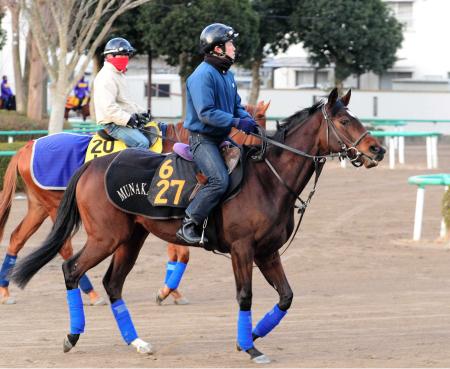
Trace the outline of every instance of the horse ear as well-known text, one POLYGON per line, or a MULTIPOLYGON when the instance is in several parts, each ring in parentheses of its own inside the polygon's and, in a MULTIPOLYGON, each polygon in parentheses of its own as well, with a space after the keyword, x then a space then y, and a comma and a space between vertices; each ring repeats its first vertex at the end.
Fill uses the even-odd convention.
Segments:
POLYGON ((351 94, 351 89, 349 89, 347 93, 341 98, 342 101, 345 106, 348 106, 350 100, 351 94))
POLYGON ((269 101, 266 105, 263 100, 262 102, 262 106, 261 113, 264 114, 265 114, 270 105, 270 101, 271 103, 270 99, 269 101))
POLYGON ((338 89, 335 87, 330 93, 328 97, 327 106, 330 108, 334 106, 338 98, 338 89))

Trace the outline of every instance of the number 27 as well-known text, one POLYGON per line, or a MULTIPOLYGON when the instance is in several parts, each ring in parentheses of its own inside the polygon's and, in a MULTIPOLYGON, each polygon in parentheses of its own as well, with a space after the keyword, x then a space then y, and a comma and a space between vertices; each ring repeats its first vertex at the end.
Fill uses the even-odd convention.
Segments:
POLYGON ((164 180, 160 180, 157 184, 157 188, 162 187, 160 191, 158 193, 155 198, 155 204, 167 204, 168 200, 168 199, 162 197, 169 188, 170 187, 177 186, 177 189, 173 203, 174 205, 178 205, 185 182, 185 180, 172 180, 162 179, 164 180))

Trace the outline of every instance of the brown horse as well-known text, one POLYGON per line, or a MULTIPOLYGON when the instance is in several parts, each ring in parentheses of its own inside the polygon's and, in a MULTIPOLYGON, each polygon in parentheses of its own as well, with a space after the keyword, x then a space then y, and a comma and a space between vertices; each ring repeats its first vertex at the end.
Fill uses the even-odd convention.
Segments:
MULTIPOLYGON (((368 168, 375 166, 383 158, 385 151, 376 139, 372 137, 357 118, 347 108, 350 98, 350 91, 339 100, 336 88, 330 94, 326 103, 318 103, 291 116, 279 127, 266 152, 265 161, 246 163, 246 175, 239 194, 218 208, 215 219, 219 249, 230 252, 236 285, 236 294, 239 307, 237 346, 249 354, 256 363, 268 363, 269 359, 255 348, 254 340, 268 334, 281 320, 291 305, 293 294, 286 277, 280 259, 279 250, 293 232, 295 201, 315 172, 319 174, 327 156, 348 156, 355 165, 364 165, 368 168), (257 265, 268 282, 279 293, 279 303, 252 329, 251 309, 252 301, 252 281, 253 261, 257 265)), ((180 220, 157 220, 123 212, 114 206, 108 199, 104 186, 104 177, 107 168, 116 154, 96 159, 85 165, 72 177, 62 200, 54 227, 41 247, 21 261, 15 268, 12 278, 20 287, 24 287, 36 272, 54 257, 82 221, 87 233, 87 240, 83 249, 63 264, 63 271, 67 290, 71 325, 70 333, 65 337, 64 350, 69 351, 77 342, 85 326, 84 313, 77 283, 82 275, 114 252, 112 260, 103 282, 111 302, 114 316, 125 341, 143 353, 152 353, 151 345, 138 338, 129 313, 121 297, 124 283, 136 260, 146 238, 150 232, 168 242, 177 243, 176 232, 180 225, 180 220)))
MULTIPOLYGON (((39 188, 33 181, 31 173, 31 159, 34 141, 31 141, 13 156, 8 166, 4 177, 3 190, 0 202, 0 241, 2 238, 11 207, 16 185, 17 173, 23 180, 28 202, 28 210, 25 216, 12 233, 6 252, 5 260, 15 258, 28 240, 37 230, 48 216, 53 222, 64 191, 47 190, 39 188)), ((175 141, 188 142, 188 131, 182 127, 182 122, 175 125, 168 125, 166 135, 167 139, 163 141, 163 152, 171 152, 175 141)), ((179 261, 186 264, 189 259, 189 249, 185 246, 178 246, 174 244, 168 244, 169 261, 179 261)), ((260 102, 256 106, 250 105, 245 107, 257 121, 260 126, 265 127, 266 123, 265 115, 270 103, 260 102)), ((0 277, 0 302, 6 304, 16 303, 14 299, 10 297, 7 276, 4 281, 0 277)), ((259 142, 256 138, 245 135, 234 129, 231 135, 237 143, 249 145, 259 142)), ((69 239, 59 252, 65 260, 73 255, 73 250, 69 239)), ((102 301, 96 291, 86 289, 92 305, 98 304, 102 301)), ((182 301, 179 292, 164 288, 160 291, 162 300, 172 291, 176 301, 182 301)))

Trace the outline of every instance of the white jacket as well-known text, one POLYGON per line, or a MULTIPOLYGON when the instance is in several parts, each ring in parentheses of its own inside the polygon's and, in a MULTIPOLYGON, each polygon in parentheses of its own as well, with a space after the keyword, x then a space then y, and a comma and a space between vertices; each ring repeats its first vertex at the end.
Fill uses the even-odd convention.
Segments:
POLYGON ((128 99, 127 92, 126 82, 124 73, 120 72, 110 63, 105 61, 104 65, 97 75, 94 81, 94 105, 97 124, 104 124, 113 123, 118 125, 125 126, 128 122, 132 113, 143 113, 147 111, 128 99))

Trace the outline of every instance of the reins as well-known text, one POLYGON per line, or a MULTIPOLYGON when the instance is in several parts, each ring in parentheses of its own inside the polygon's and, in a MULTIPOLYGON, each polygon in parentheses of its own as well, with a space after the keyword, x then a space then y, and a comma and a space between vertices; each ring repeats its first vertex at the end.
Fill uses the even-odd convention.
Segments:
MULTIPOLYGON (((331 153, 324 155, 312 155, 299 150, 280 142, 271 139, 263 135, 252 133, 250 134, 261 139, 264 143, 268 143, 295 154, 313 160, 315 177, 313 187, 305 201, 301 199, 300 195, 293 190, 280 175, 268 159, 264 157, 264 161, 268 167, 281 184, 285 187, 289 194, 299 201, 301 205, 294 205, 300 217, 287 245, 280 254, 280 256, 284 254, 291 245, 299 229, 305 213, 306 209, 315 193, 318 180, 327 158, 337 157, 341 160, 348 158, 354 166, 361 166, 357 161, 363 154, 356 148, 369 133, 368 131, 364 132, 355 142, 350 145, 346 144, 340 135, 334 123, 327 113, 325 104, 320 108, 327 125, 327 145, 329 149, 329 135, 330 127, 337 140, 338 144, 341 148, 341 151, 337 153, 331 153), (355 157, 351 159, 349 156, 350 151, 355 151, 355 157)), ((264 153, 266 149, 263 144, 264 153)))

